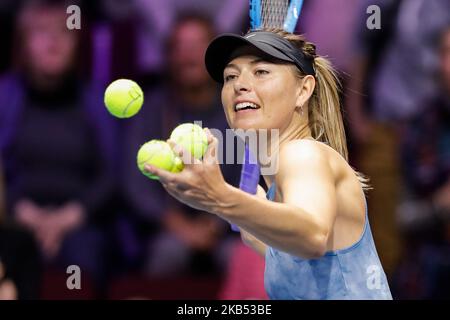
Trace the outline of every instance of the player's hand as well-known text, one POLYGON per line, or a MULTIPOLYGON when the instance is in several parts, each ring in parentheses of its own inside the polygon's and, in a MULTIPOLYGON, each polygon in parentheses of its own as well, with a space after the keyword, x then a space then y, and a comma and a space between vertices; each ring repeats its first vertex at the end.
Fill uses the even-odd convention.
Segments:
POLYGON ((182 172, 176 173, 169 172, 151 165, 146 165, 145 170, 159 177, 159 180, 168 193, 181 202, 196 209, 212 213, 215 213, 224 203, 224 198, 228 189, 232 187, 226 183, 221 172, 217 157, 218 147, 218 140, 210 132, 206 127, 205 132, 208 138, 208 147, 202 160, 195 159, 190 152, 186 150, 181 146, 170 140, 168 142, 176 154, 182 159, 185 166, 182 172))

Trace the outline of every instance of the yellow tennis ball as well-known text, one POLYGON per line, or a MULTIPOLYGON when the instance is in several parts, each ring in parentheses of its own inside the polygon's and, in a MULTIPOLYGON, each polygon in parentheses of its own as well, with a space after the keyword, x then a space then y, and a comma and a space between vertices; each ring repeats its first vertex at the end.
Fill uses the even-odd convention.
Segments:
POLYGON ((184 163, 183 163, 181 158, 175 155, 174 164, 172 168, 171 172, 176 173, 181 172, 184 168, 184 163))
POLYGON ((159 177, 144 171, 146 163, 165 170, 173 172, 177 172, 182 171, 183 167, 179 170, 180 166, 179 161, 183 165, 181 159, 175 155, 169 144, 164 141, 158 140, 151 140, 140 147, 137 156, 137 164, 139 169, 143 174, 151 179, 159 180, 159 177), (178 170, 180 171, 172 171, 174 170, 178 170))
POLYGON ((173 130, 171 134, 170 139, 182 146, 187 150, 190 151, 193 156, 198 159, 202 158, 206 151, 208 146, 208 140, 206 134, 200 126, 192 123, 185 123, 178 126, 173 130))
POLYGON ((128 118, 133 116, 138 113, 142 106, 144 99, 144 95, 142 90, 139 85, 135 82, 131 80, 125 79, 120 79, 111 83, 107 88, 105 92, 104 98, 104 102, 106 107, 111 114, 119 118, 128 118))

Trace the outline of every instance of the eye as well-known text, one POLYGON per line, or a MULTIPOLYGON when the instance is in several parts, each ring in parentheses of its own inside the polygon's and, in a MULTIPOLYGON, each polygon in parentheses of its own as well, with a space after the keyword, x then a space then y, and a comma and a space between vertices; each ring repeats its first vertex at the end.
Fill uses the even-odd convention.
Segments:
POLYGON ((257 76, 261 76, 264 75, 269 74, 269 71, 263 69, 259 69, 255 71, 255 73, 257 76))
POLYGON ((230 74, 229 75, 225 75, 224 78, 225 82, 227 82, 236 78, 237 76, 238 75, 230 74))

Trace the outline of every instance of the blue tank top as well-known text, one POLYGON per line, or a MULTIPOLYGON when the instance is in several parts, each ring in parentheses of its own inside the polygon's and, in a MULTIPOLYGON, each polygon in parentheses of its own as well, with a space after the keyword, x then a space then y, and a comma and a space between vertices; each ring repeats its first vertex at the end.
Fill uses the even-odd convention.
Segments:
MULTIPOLYGON (((296 300, 305 299, 382 299, 386 300, 392 298, 387 279, 378 256, 373 239, 368 219, 366 203, 364 232, 358 242, 347 248, 335 251, 328 251, 324 256, 317 259, 305 259, 291 255, 268 246, 266 252, 266 261, 264 281, 266 291, 270 299, 296 300)), ((266 194, 267 199, 273 201, 275 197, 275 183, 273 183, 266 194)))

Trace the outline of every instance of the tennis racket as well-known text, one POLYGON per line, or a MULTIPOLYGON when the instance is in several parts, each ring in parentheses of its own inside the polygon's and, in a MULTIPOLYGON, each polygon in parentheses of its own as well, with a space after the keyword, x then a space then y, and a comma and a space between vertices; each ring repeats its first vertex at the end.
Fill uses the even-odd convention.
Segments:
MULTIPOLYGON (((303 0, 250 0, 249 6, 250 12, 250 21, 251 29, 254 30, 260 28, 281 28, 288 32, 294 32, 303 4, 303 0)), ((240 180, 240 189, 251 194, 256 194, 260 176, 260 169, 249 149, 248 145, 246 145, 244 155, 240 180)), ((231 225, 232 230, 238 232, 239 228, 235 225, 231 225)))

